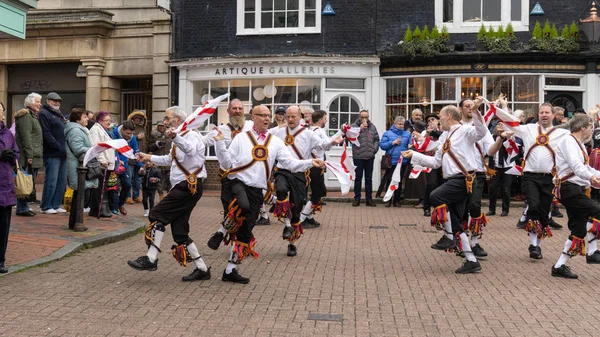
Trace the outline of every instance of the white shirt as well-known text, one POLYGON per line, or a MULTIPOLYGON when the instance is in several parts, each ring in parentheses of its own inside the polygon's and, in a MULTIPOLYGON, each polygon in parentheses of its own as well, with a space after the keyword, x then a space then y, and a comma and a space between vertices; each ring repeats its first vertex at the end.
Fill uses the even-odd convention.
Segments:
MULTIPOLYGON (((250 163, 253 159, 253 150, 254 146, 246 133, 241 133, 234 138, 227 150, 224 141, 216 141, 216 153, 221 167, 227 169, 239 167, 250 163)), ((286 169, 292 172, 303 172, 312 166, 312 159, 302 160, 297 160, 281 139, 271 134, 271 140, 268 147, 268 154, 267 161, 270 173, 276 161, 278 162, 278 167, 286 169)), ((231 179, 237 179, 249 186, 259 188, 266 190, 268 178, 264 163, 257 161, 254 165, 243 171, 227 175, 231 179)), ((255 130, 251 130, 258 144, 263 145, 266 139, 258 140, 258 135, 255 130)))
MULTIPOLYGON (((309 129, 302 126, 297 126, 294 130, 290 129, 288 134, 293 135, 297 132, 300 133, 295 136, 294 145, 298 149, 300 156, 293 150, 292 145, 288 146, 291 153, 299 159, 310 159, 312 150, 329 150, 333 145, 329 139, 322 139, 309 129), (305 129, 303 131, 299 132, 301 129, 305 129)), ((290 127, 282 127, 275 131, 274 135, 284 141, 287 136, 287 131, 290 127)), ((279 164, 277 166, 282 169, 286 169, 279 164)))
MULTIPOLYGON (((176 145, 176 158, 185 168, 190 174, 202 166, 202 170, 196 175, 199 178, 207 178, 206 168, 204 167, 205 157, 205 146, 201 135, 194 131, 189 131, 182 136, 178 133, 173 139, 171 149, 176 145)), ((160 156, 154 155, 151 156, 151 161, 157 165, 162 166, 171 166, 170 177, 171 185, 174 186, 182 181, 186 180, 186 176, 179 168, 169 153, 169 154, 160 156)))
POLYGON ((451 156, 447 154, 443 156, 442 151, 443 145, 450 134, 453 132, 450 145, 452 151, 468 172, 474 171, 479 167, 476 159, 481 156, 475 147, 475 142, 485 137, 486 133, 489 133, 487 129, 478 119, 474 119, 473 126, 457 124, 452 126, 450 131, 446 131, 439 137, 439 144, 434 156, 429 156, 413 151, 411 163, 416 165, 433 168, 437 168, 442 167, 444 179, 463 173, 450 157, 451 156))
MULTIPOLYGON (((228 149, 232 141, 232 131, 230 127, 228 122, 228 124, 222 124, 218 126, 218 128, 223 134, 225 144, 228 149)), ((239 134, 245 132, 249 130, 254 126, 253 121, 246 121, 244 125, 241 129, 239 134)), ((214 146, 215 142, 214 138, 210 137, 206 137, 206 145, 209 146, 214 146)))
MULTIPOLYGON (((112 139, 108 134, 104 128, 100 123, 95 123, 90 130, 90 138, 93 145, 97 145, 99 143, 108 141, 112 139)), ((108 163, 108 170, 114 170, 115 166, 116 160, 115 150, 111 148, 100 153, 97 159, 101 163, 108 163)))
MULTIPOLYGON (((544 146, 536 146, 527 159, 524 169, 525 172, 542 173, 551 173, 554 164, 551 152, 544 146)), ((531 148, 536 142, 536 138, 538 135, 538 124, 529 124, 512 127, 507 124, 503 124, 506 128, 514 132, 516 136, 523 140, 524 159, 527 156, 531 148)), ((556 152, 556 148, 562 137, 570 133, 564 129, 556 129, 550 136, 549 144, 556 152)), ((542 132, 546 133, 552 129, 552 127, 547 129, 542 128, 542 132)))
MULTIPOLYGON (((312 132, 316 134, 318 138, 322 139, 326 139, 330 140, 330 139, 326 134, 324 128, 316 126, 312 126, 309 128, 313 131, 312 132)), ((325 152, 327 151, 320 149, 313 149, 312 154, 318 159, 324 160, 325 152)))
POLYGON ((583 187, 590 187, 591 183, 590 182, 591 177, 595 175, 600 175, 600 172, 592 168, 586 163, 584 154, 585 148, 575 137, 571 136, 562 137, 555 149, 556 151, 557 171, 558 177, 562 178, 571 173, 575 173, 575 176, 567 180, 568 181, 583 187))
MULTIPOLYGON (((480 140, 476 142, 480 148, 478 150, 476 147, 477 154, 480 154, 474 159, 477 163, 477 167, 476 172, 486 172, 486 171, 483 159, 479 150, 480 149, 483 153, 484 156, 489 156, 489 151, 491 147, 495 142, 491 134, 488 129, 485 136, 480 140)), ((473 118, 470 122, 462 121, 461 124, 466 125, 473 126, 473 118)))

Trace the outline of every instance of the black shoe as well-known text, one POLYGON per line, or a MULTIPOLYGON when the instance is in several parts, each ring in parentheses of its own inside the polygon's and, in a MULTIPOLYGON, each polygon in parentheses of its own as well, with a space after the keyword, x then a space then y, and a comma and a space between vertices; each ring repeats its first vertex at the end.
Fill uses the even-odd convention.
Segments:
POLYGON ((271 225, 271 223, 269 218, 259 217, 259 218, 255 224, 257 226, 267 226, 271 225))
POLYGON ((137 270, 157 271, 157 260, 153 263, 149 260, 148 256, 144 255, 139 257, 135 260, 130 260, 127 262, 129 266, 137 270))
POLYGON ((509 215, 508 211, 502 211, 501 215, 499 216, 504 217, 505 217, 509 215))
POLYGON ((21 213, 16 213, 17 216, 20 216, 31 217, 35 216, 35 213, 33 211, 29 210, 21 213))
POLYGON ((552 211, 551 214, 552 217, 563 218, 564 216, 560 211, 559 209, 556 209, 552 211))
POLYGON ((491 210, 487 212, 486 215, 487 216, 495 216, 496 214, 495 210, 491 210))
POLYGON ((530 245, 529 248, 529 253, 530 258, 539 260, 543 258, 541 248, 540 246, 536 246, 530 245))
POLYGON ((112 215, 112 213, 108 213, 106 214, 100 214, 100 218, 112 218, 113 213, 112 215))
POLYGON ((523 221, 519 220, 516 226, 519 229, 525 229, 525 228, 527 225, 527 220, 523 221))
POLYGON ((287 256, 293 257, 297 255, 297 249, 295 245, 291 244, 288 245, 287 256))
POLYGON ((478 244, 477 244, 471 248, 474 255, 478 258, 487 257, 488 255, 488 253, 478 244))
POLYGON ((313 229, 318 227, 321 225, 313 218, 307 218, 302 224, 303 229, 313 229))
POLYGON ((563 227, 563 226, 557 223, 551 218, 549 224, 549 226, 553 229, 562 229, 563 227))
POLYGON ((294 233, 294 232, 291 226, 284 226, 283 233, 282 232, 282 237, 285 241, 286 240, 292 237, 294 233))
POLYGON ((473 261, 466 261, 462 266, 455 271, 456 274, 460 274, 475 273, 481 271, 481 266, 479 262, 480 261, 471 262, 473 261))
POLYGON ((586 258, 586 263, 591 264, 600 264, 600 251, 596 251, 591 255, 587 255, 586 258))
POLYGON ((367 200, 366 202, 366 206, 371 207, 376 207, 376 204, 371 200, 367 200))
POLYGON ((425 209, 427 210, 424 210, 424 216, 426 217, 430 217, 431 215, 431 211, 429 209, 425 209))
POLYGON ((182 277, 182 281, 187 282, 189 282, 199 280, 207 280, 211 278, 210 267, 209 267, 207 271, 203 271, 197 268, 193 271, 190 275, 182 277))
POLYGON ((271 205, 271 206, 268 211, 270 213, 274 213, 275 207, 275 205, 271 205))
POLYGON ((401 205, 400 201, 397 201, 393 202, 393 207, 401 207, 401 205))
POLYGON ((322 206, 326 206, 328 204, 324 201, 321 202, 322 206))
POLYGON ((317 228, 321 226, 321 224, 313 218, 311 219, 310 219, 311 221, 311 225, 312 223, 313 228, 317 228))
POLYGON ((388 201, 390 202, 386 203, 384 207, 388 208, 392 206, 392 201, 388 201))
POLYGON ((218 231, 215 233, 214 233, 208 241, 207 245, 210 249, 217 250, 219 247, 224 238, 224 234, 218 231))
POLYGON ((240 275, 237 271, 238 270, 234 268, 231 273, 227 274, 226 271, 223 272, 222 281, 236 283, 245 284, 249 283, 249 278, 244 277, 240 275))
POLYGON ((353 202, 352 206, 355 207, 359 206, 360 204, 360 200, 356 199, 353 201, 353 202))
POLYGON ((441 239, 430 247, 437 250, 446 250, 452 248, 456 246, 456 244, 454 240, 449 238, 445 235, 443 235, 441 239))
POLYGON ((555 277, 560 277, 572 279, 577 279, 578 275, 573 273, 570 269, 571 268, 567 266, 563 264, 563 265, 558 268, 552 267, 552 270, 551 275, 555 277))
POLYGON ((0 264, 0 274, 8 273, 8 270, 4 264, 0 264))

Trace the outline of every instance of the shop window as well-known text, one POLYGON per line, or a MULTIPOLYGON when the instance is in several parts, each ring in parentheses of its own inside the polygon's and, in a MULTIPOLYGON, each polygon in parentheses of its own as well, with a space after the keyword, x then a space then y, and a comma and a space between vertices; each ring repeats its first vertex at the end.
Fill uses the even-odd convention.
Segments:
POLYGON ((320 13, 321 7, 321 0, 237 0, 237 35, 285 34, 312 33, 320 33, 321 17, 320 13))
POLYGON ((461 80, 461 99, 474 99, 481 95, 483 92, 482 88, 483 84, 482 78, 478 77, 462 77, 461 80))
POLYGON ((352 124, 358 119, 360 110, 361 110, 359 102, 353 96, 343 95, 334 99, 329 106, 329 135, 332 136, 340 129, 343 124, 352 124))
POLYGON ((435 78, 434 83, 435 83, 434 90, 435 90, 434 95, 434 101, 455 101, 456 97, 456 78, 435 78))
POLYGON ((488 100, 493 101, 498 98, 501 93, 503 94, 511 100, 513 91, 512 88, 512 76, 487 76, 486 83, 486 96, 485 96, 488 100))
POLYGON ((581 79, 579 78, 556 77, 547 77, 549 76, 545 77, 545 85, 550 86, 561 86, 576 87, 580 87, 581 85, 581 79))
POLYGON ((515 31, 529 31, 529 0, 435 0, 435 19, 436 25, 440 26, 445 25, 448 29, 450 33, 473 33, 477 32, 483 23, 486 27, 512 24, 515 31))
POLYGON ((337 78, 326 78, 326 89, 351 89, 364 90, 365 86, 365 79, 337 78))

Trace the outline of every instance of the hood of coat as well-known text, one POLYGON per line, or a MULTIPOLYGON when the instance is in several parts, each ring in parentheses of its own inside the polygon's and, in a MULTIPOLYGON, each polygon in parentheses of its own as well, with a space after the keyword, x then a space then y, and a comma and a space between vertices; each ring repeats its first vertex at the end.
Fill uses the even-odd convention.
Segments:
POLYGON ((18 119, 24 116, 25 116, 30 113, 30 110, 26 108, 25 108, 18 110, 15 114, 15 119, 18 119))
MULTIPOLYGON (((141 126, 145 127, 146 125, 147 118, 145 112, 140 110, 135 110, 137 111, 134 111, 128 115, 127 120, 133 121, 131 120, 135 117, 141 117, 142 119, 142 124, 141 126)), ((134 126, 138 126, 137 124, 134 126)))

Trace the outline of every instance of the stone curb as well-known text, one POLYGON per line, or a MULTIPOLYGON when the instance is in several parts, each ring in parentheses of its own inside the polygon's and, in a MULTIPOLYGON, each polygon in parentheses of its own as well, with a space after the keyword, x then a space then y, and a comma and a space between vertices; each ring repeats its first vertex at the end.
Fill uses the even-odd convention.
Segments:
POLYGON ((135 217, 131 217, 134 223, 126 227, 87 238, 72 241, 51 254, 47 256, 20 264, 8 267, 8 273, 0 275, 1 278, 6 275, 24 270, 32 267, 41 266, 61 259, 74 254, 83 250, 83 249, 96 247, 123 240, 136 235, 140 229, 144 229, 146 225, 143 221, 135 217))

